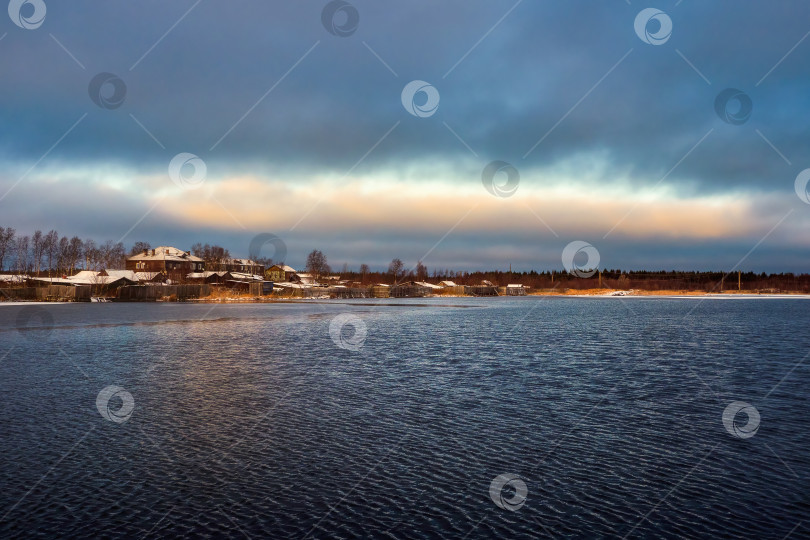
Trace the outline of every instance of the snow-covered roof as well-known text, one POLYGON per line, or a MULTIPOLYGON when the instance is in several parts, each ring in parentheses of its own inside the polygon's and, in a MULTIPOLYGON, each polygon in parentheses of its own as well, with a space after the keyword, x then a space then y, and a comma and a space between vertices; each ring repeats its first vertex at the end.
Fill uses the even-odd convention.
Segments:
POLYGON ((138 278, 135 272, 131 270, 115 270, 105 269, 104 271, 109 277, 117 279, 125 278, 135 282, 137 282, 138 278))
POLYGON ((150 281, 162 273, 160 272, 135 272, 135 276, 138 281, 150 281))
POLYGON ((229 274, 229 272, 225 271, 205 271, 203 272, 193 272, 186 275, 187 279, 206 279, 216 274, 219 278, 229 274))
POLYGON ((19 274, 15 275, 0 275, 0 282, 21 282, 30 278, 26 275, 19 274))
POLYGON ((79 284, 69 278, 49 277, 39 277, 37 278, 31 278, 37 281, 52 284, 56 284, 75 285, 79 284))
POLYGON ((127 258, 129 260, 138 261, 157 260, 174 261, 181 262, 185 261, 196 262, 203 262, 203 259, 202 259, 182 250, 169 246, 161 246, 147 251, 145 255, 143 252, 127 258))
POLYGON ((271 266, 270 269, 278 269, 285 272, 295 272, 294 268, 291 267, 287 265, 279 265, 278 264, 271 266))
POLYGON ((280 288, 301 289, 309 289, 313 286, 309 284, 297 283, 284 282, 282 283, 274 283, 274 288, 280 288))
POLYGON ((238 280, 263 281, 263 277, 259 275, 245 273, 235 272, 231 272, 230 275, 238 280))
POLYGON ((451 281, 441 281, 439 284, 440 286, 445 287, 455 287, 458 285, 451 281))
POLYGON ((99 271, 87 270, 83 270, 72 276, 65 278, 52 278, 44 277, 36 278, 37 281, 54 284, 77 285, 108 285, 123 280, 135 283, 140 281, 133 271, 121 270, 105 270, 99 271))
POLYGON ((68 277, 67 279, 75 281, 88 281, 94 279, 98 282, 99 278, 99 271, 84 270, 79 272, 73 276, 68 277))
POLYGON ((225 264, 229 264, 249 266, 259 266, 260 264, 255 261, 248 259, 230 259, 225 261, 225 264))

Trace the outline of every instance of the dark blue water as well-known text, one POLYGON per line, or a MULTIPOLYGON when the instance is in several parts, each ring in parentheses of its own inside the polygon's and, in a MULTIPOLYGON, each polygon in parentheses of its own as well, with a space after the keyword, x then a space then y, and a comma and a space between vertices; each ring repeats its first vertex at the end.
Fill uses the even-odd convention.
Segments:
POLYGON ((684 538, 688 537, 797 538, 810 535, 810 360, 810 299, 785 299, 501 298, 255 305, 96 304, 0 306, 0 535, 4 538, 102 537, 443 538, 684 538), (740 400, 760 413, 759 426, 747 426, 747 414, 732 415, 728 430, 722 420, 728 405, 740 400), (489 494, 494 478, 514 474, 496 499, 489 494), (100 391, 112 385, 109 402, 97 408, 100 391))

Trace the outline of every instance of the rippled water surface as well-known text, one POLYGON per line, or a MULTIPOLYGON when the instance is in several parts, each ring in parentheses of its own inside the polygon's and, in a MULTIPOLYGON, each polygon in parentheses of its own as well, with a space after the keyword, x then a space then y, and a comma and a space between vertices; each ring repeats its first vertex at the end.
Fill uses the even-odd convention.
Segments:
POLYGON ((782 539, 810 536, 810 360, 810 299, 497 298, 232 305, 128 304, 0 305, 0 535, 4 538, 104 537, 441 538, 618 538, 733 537, 782 539), (757 432, 743 410, 724 427, 723 410, 739 400, 761 415, 757 432), (503 489, 501 509, 489 494, 493 480, 504 473, 519 477, 503 489), (120 388, 104 407, 96 407, 100 391, 112 385, 120 388), (520 482, 526 485, 525 503, 520 500, 520 482))

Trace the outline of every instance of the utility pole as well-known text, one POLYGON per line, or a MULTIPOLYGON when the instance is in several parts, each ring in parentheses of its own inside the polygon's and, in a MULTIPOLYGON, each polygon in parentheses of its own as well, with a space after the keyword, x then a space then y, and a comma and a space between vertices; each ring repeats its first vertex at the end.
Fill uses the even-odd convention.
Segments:
POLYGON ((741 289, 741 272, 742 271, 738 270, 738 291, 742 290, 741 289))
POLYGON ((601 290, 602 286, 602 273, 600 269, 599 274, 599 287, 601 290))

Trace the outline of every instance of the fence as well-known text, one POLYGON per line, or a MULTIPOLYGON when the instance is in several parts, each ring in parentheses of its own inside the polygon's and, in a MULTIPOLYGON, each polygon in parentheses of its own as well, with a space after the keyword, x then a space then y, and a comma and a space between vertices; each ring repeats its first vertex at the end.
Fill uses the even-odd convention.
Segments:
POLYGON ((374 298, 388 298, 390 295, 390 287, 378 286, 373 286, 370 288, 371 296, 374 298))
POLYGON ((427 287, 407 285, 400 286, 394 286, 390 288, 390 297, 423 297, 429 294, 432 291, 427 287))
POLYGON ((454 295, 462 295, 466 294, 465 286, 460 285, 445 287, 441 290, 441 294, 454 295))
POLYGON ((117 299, 123 301, 153 301, 165 297, 175 298, 178 300, 183 300, 191 298, 198 298, 210 295, 211 289, 209 285, 205 284, 186 284, 182 285, 150 285, 128 286, 120 287, 117 292, 117 299))
POLYGON ((0 292, 4 299, 13 300, 37 300, 37 288, 28 287, 26 288, 15 288, 1 289, 0 292))
POLYGON ((37 295, 39 300, 57 300, 80 301, 89 301, 91 296, 91 286, 86 285, 80 286, 58 285, 50 285, 46 287, 37 288, 37 295))
POLYGON ((329 291, 330 297, 335 298, 367 298, 371 297, 371 293, 370 288, 353 288, 344 287, 340 288, 330 288, 329 291))
POLYGON ((91 286, 50 285, 45 287, 34 287, 3 289, 1 294, 7 299, 18 300, 61 301, 89 301, 91 294, 91 286))
POLYGON ((527 294, 525 287, 499 287, 499 294, 503 296, 526 296, 527 294))
POLYGON ((493 286, 480 285, 478 286, 465 286, 465 293, 472 296, 498 296, 498 292, 497 287, 493 286))

